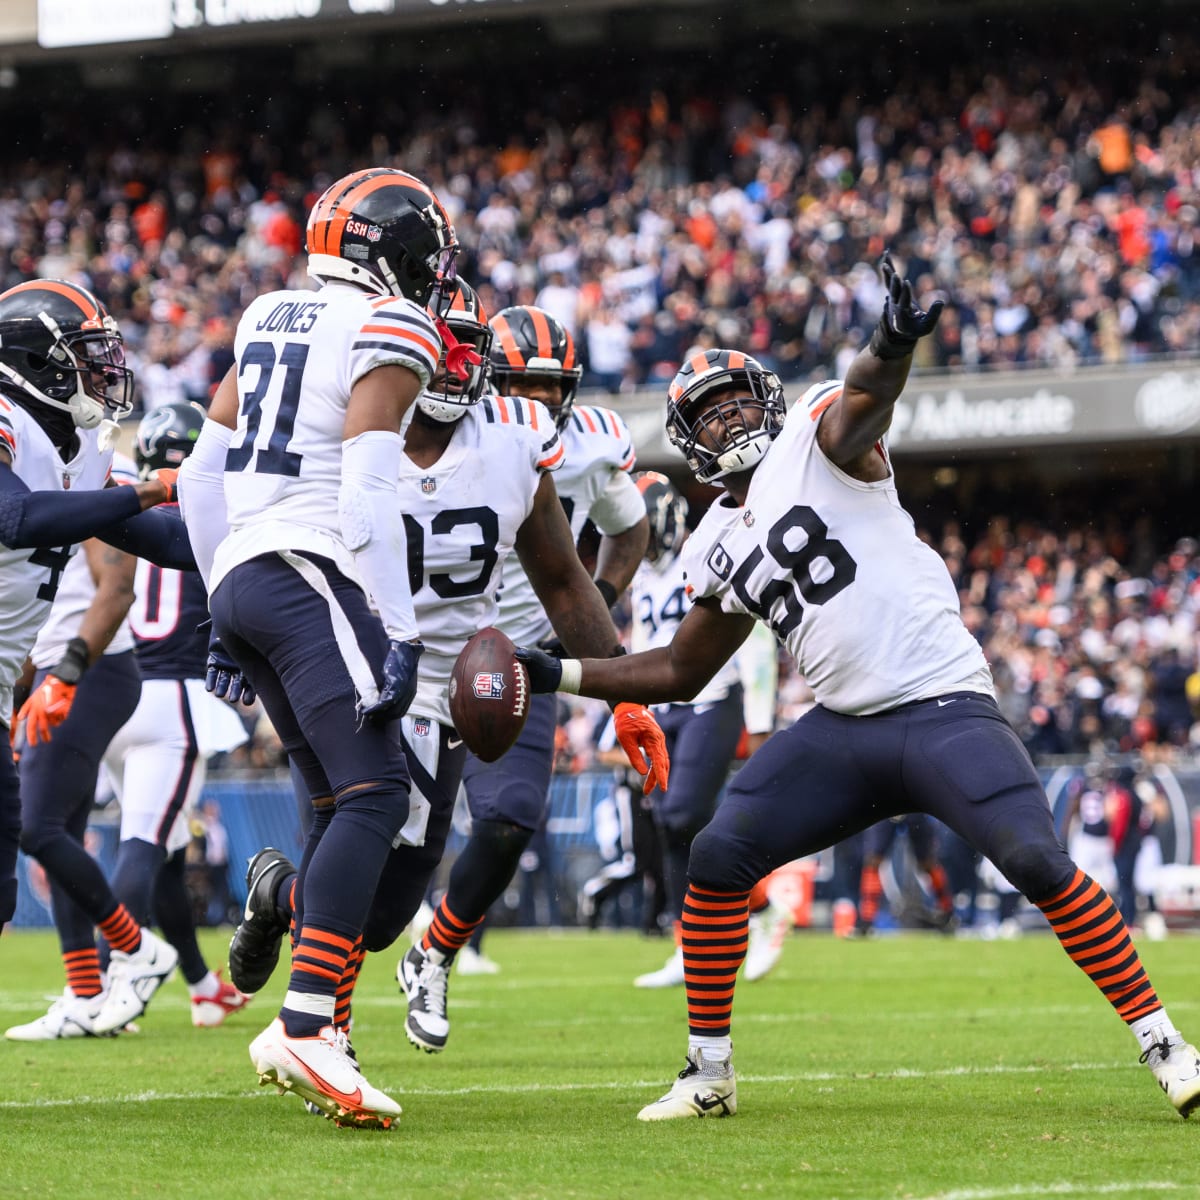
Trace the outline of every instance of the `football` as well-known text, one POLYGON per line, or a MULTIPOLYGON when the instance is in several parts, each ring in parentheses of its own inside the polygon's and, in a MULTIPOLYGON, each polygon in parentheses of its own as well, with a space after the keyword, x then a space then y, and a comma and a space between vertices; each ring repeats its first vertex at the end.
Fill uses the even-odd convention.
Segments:
POLYGON ((482 762, 494 762, 516 742, 528 716, 530 693, 527 669, 514 658, 514 643, 499 629, 486 627, 474 635, 466 644, 456 660, 449 686, 449 709, 454 726, 465 744, 482 762))

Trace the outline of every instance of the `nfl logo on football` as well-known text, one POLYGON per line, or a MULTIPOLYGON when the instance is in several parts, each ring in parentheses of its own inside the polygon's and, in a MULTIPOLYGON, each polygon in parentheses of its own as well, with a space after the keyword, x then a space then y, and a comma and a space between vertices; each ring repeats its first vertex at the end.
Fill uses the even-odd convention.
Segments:
POLYGON ((504 679, 502 673, 480 672, 475 675, 473 682, 473 690, 476 697, 480 699, 502 699, 504 690, 504 679))

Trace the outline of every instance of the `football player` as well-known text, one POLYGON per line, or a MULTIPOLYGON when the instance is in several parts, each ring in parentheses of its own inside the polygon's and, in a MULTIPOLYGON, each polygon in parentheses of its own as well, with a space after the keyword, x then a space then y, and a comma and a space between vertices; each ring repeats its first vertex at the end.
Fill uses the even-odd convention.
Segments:
MULTIPOLYGON (((545 405, 559 433, 564 462, 556 477, 557 492, 575 540, 589 517, 602 534, 593 582, 610 607, 627 586, 645 550, 649 533, 645 505, 630 475, 635 455, 624 421, 610 409, 574 404, 580 376, 571 335, 552 315, 532 305, 505 308, 491 320, 493 376, 498 406, 510 403, 502 397, 521 396, 545 405)), ((422 938, 398 964, 397 977, 410 1002, 405 1032, 414 1044, 432 1053, 444 1049, 449 1031, 445 1008, 446 975, 458 950, 468 943, 492 904, 509 885, 525 849, 543 817, 553 765, 557 702, 549 696, 533 699, 527 721, 515 745, 495 763, 486 764, 470 756, 462 774, 473 825, 466 845, 451 869, 447 890, 422 938)), ((536 593, 527 557, 512 556, 502 567, 497 626, 516 642, 532 644, 549 640, 558 628, 536 593)))
MULTIPOLYGON (((93 535, 168 565, 192 565, 191 549, 179 524, 147 510, 171 497, 175 483, 168 477, 107 490, 117 419, 131 411, 133 376, 125 364, 123 340, 115 321, 94 294, 73 283, 34 279, 0 293, 0 723, 10 727, 14 687, 77 545, 93 535)), ((18 775, 10 753, 0 753, 0 928, 13 917, 16 899, 16 862, 20 824, 18 775)), ((76 645, 44 680, 31 701, 49 729, 65 720, 75 689, 92 662, 91 650, 76 645)))
POLYGON ((279 1015, 251 1044, 250 1056, 261 1080, 301 1094, 338 1122, 387 1128, 401 1107, 362 1077, 334 1026, 335 991, 346 962, 356 949, 392 841, 409 820, 409 775, 393 723, 405 713, 415 691, 421 646, 412 610, 403 515, 397 496, 404 417, 433 374, 442 348, 439 324, 425 309, 443 310, 459 244, 443 207, 423 181, 396 169, 372 167, 337 180, 316 200, 307 222, 308 269, 319 289, 269 292, 250 303, 236 329, 234 366, 219 386, 195 449, 183 466, 182 510, 209 593, 216 642, 210 664, 225 676, 217 692, 236 696, 247 681, 258 696, 313 799, 332 811, 301 876, 302 916, 289 985, 279 1015))
POLYGON ((856 936, 868 936, 873 929, 883 891, 880 869, 893 847, 897 835, 902 828, 907 835, 917 866, 927 877, 934 896, 936 927, 950 934, 954 928, 954 898, 951 892, 947 874, 938 857, 933 823, 923 814, 909 814, 877 823, 864 833, 863 863, 860 878, 860 897, 855 926, 856 936))
MULTIPOLYGON (((104 760, 121 812, 120 842, 111 887, 143 926, 156 917, 168 942, 175 948, 190 997, 192 1023, 199 1027, 215 1026, 247 1003, 247 997, 209 968, 198 945, 192 908, 184 883, 184 850, 190 839, 189 818, 203 786, 208 755, 233 749, 247 740, 245 728, 234 709, 204 690, 209 640, 207 591, 198 571, 172 571, 138 559, 129 618, 142 679, 141 696, 136 709, 108 745, 104 760)), ((138 477, 148 479, 158 469, 178 470, 196 442, 206 414, 197 404, 172 404, 153 410, 138 425, 134 449, 138 477)), ((178 505, 167 505, 161 511, 178 515, 178 505)))
POLYGON ((941 557, 920 540, 898 500, 885 437, 916 346, 935 326, 942 302, 923 312, 886 254, 881 264, 886 296, 880 322, 842 380, 816 384, 788 413, 779 379, 746 353, 724 349, 699 352, 683 365, 669 388, 667 431, 701 482, 721 484, 726 494, 707 511, 683 551, 692 606, 669 645, 619 660, 557 660, 532 647, 518 651, 530 667, 531 688, 653 703, 689 698, 713 676, 758 620, 771 625, 815 693, 817 704, 788 729, 772 736, 732 780, 723 804, 692 843, 682 927, 689 1029, 686 1066, 669 1091, 638 1114, 643 1120, 732 1115, 737 1104, 730 1035, 735 976, 747 944, 747 898, 756 881, 781 863, 819 850, 884 818, 913 810, 933 814, 986 856, 1043 912, 1064 947, 1130 1027, 1145 1062, 1175 1108, 1186 1117, 1200 1102, 1200 1053, 1180 1036, 1161 1004, 1113 902, 1069 857, 1056 837, 1047 800, 1032 761, 996 706, 989 664, 960 617, 958 598, 941 557))
MULTIPOLYGON (((384 867, 362 938, 343 973, 337 993, 337 1025, 348 1033, 351 995, 363 953, 390 947, 414 916, 444 849, 467 752, 451 725, 447 694, 455 659, 471 636, 497 619, 496 588, 509 552, 515 551, 556 632, 567 646, 590 645, 598 655, 618 652, 618 637, 605 600, 581 564, 552 476, 565 468, 562 437, 546 409, 535 400, 484 394, 486 378, 482 363, 461 381, 441 363, 405 430, 405 452, 399 469, 399 502, 407 529, 408 563, 416 622, 426 649, 419 662, 417 692, 400 727, 400 739, 413 781, 409 816, 384 867)), ((305 888, 293 886, 294 870, 277 850, 264 850, 250 863, 247 917, 236 931, 230 954, 232 980, 247 991, 262 987, 274 966, 283 934, 293 918, 299 926, 305 910, 305 888)), ((471 288, 459 281, 446 321, 456 343, 469 345, 485 363, 492 334, 471 288)), ((444 1021, 446 969, 435 951, 420 955, 413 990, 423 996, 421 1031, 440 1032, 432 1018, 440 1010, 444 1021)), ((642 746, 665 774, 658 727, 645 723, 651 734, 637 734, 642 714, 634 707, 616 716, 626 735, 642 746)), ((314 794, 314 820, 308 846, 328 835, 329 804, 314 794)))
MULTIPOLYGON (((633 983, 640 988, 665 988, 684 984, 683 955, 677 943, 687 883, 687 860, 692 839, 711 819, 745 726, 752 736, 771 731, 774 718, 774 639, 768 637, 763 656, 771 679, 769 711, 758 717, 745 705, 741 671, 754 672, 758 664, 749 660, 748 649, 762 650, 763 643, 749 641, 690 702, 656 706, 655 714, 664 732, 672 765, 671 788, 652 792, 655 819, 662 847, 667 909, 674 923, 677 947, 663 968, 638 976, 633 983)), ((687 535, 688 503, 665 475, 645 471, 634 478, 646 509, 650 532, 647 553, 631 584, 632 629, 630 646, 634 653, 669 644, 688 607, 681 555, 687 535)), ((777 963, 783 934, 790 928, 785 910, 770 907, 770 920, 756 913, 752 930, 760 933, 747 960, 747 978, 753 963, 757 979, 777 963)))

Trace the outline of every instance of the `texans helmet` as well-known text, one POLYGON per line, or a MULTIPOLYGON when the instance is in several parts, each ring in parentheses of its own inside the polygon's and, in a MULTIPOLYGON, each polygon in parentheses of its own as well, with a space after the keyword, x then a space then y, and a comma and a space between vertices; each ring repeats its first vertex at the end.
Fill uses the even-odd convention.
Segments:
POLYGON ((140 479, 147 480, 155 470, 162 468, 178 469, 195 445, 206 417, 205 409, 194 402, 165 405, 152 411, 141 420, 136 433, 134 453, 140 479))
POLYGON ((67 281, 48 279, 21 283, 0 294, 0 392, 23 407, 42 424, 58 425, 46 409, 69 415, 74 428, 93 429, 105 419, 117 419, 128 414, 132 407, 133 373, 125 364, 123 339, 114 318, 90 291, 67 281))
POLYGON ((333 183, 315 203, 307 220, 306 239, 309 274, 319 281, 340 280, 355 283, 376 294, 403 296, 422 306, 432 306, 440 316, 449 300, 445 285, 453 278, 454 260, 459 249, 452 223, 429 186, 410 174, 389 167, 357 171, 333 183))
POLYGON ((582 371, 577 363, 574 342, 570 334, 558 320, 543 309, 530 305, 506 307, 492 319, 493 343, 492 377, 496 390, 502 394, 527 395, 527 387, 522 381, 532 377, 542 377, 556 381, 561 389, 561 400, 556 404, 547 404, 560 431, 564 426, 572 410, 582 371))
POLYGON ((781 380, 752 357, 736 350, 716 349, 695 353, 678 371, 669 387, 666 429, 669 440, 683 453, 698 481, 708 483, 755 467, 781 430, 787 412, 781 380), (739 397, 724 394, 734 392, 750 393, 739 397))
POLYGON ((486 313, 475 291, 462 280, 454 279, 448 289, 450 300, 444 318, 454 338, 472 347, 480 357, 481 363, 472 366, 466 379, 460 379, 445 368, 445 350, 429 386, 418 397, 417 403, 419 410, 438 422, 451 422, 460 419, 467 409, 481 399, 489 378, 489 357, 493 338, 486 313))
POLYGON ((652 471, 644 471, 634 476, 634 481, 644 499, 650 531, 650 538, 647 555, 651 562, 656 561, 681 545, 686 533, 686 523, 688 512, 688 504, 666 475, 652 471))

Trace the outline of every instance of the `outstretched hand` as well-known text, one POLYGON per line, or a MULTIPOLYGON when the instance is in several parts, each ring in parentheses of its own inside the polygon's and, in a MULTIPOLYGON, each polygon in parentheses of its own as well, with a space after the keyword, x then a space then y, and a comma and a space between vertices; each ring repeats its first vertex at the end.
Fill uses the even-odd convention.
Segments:
POLYGON ((614 726, 617 737, 632 767, 644 777, 643 793, 647 795, 657 787, 665 791, 668 785, 670 763, 664 735, 655 718, 645 706, 626 702, 617 705, 614 711, 614 726))
POLYGON ((886 288, 885 300, 879 323, 871 338, 870 349, 878 357, 886 359, 903 357, 910 353, 918 340, 933 331, 944 307, 944 301, 935 300, 926 311, 919 307, 913 297, 911 282, 900 277, 896 271, 889 252, 885 252, 880 262, 880 273, 886 288))

